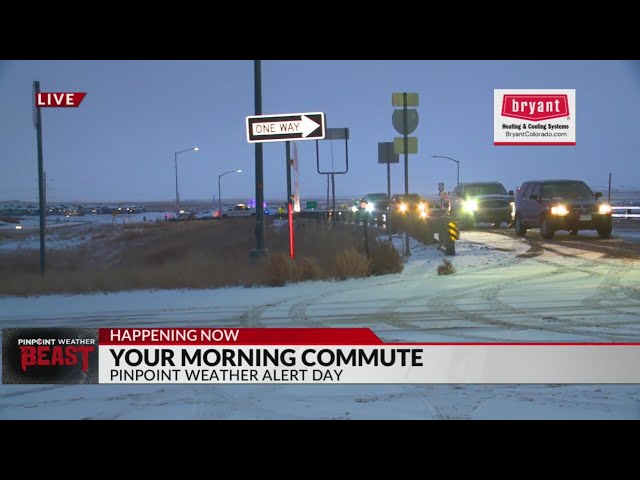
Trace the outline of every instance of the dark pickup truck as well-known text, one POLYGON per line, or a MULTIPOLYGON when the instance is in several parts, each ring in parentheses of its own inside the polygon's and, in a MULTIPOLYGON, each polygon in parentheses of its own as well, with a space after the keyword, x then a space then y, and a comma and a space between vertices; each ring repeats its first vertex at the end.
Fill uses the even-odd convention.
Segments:
POLYGON ((450 198, 449 215, 455 217, 462 228, 471 228, 475 223, 482 222, 490 223, 495 227, 499 227, 502 222, 512 225, 512 213, 513 191, 508 192, 500 182, 472 182, 460 183, 455 189, 450 198))

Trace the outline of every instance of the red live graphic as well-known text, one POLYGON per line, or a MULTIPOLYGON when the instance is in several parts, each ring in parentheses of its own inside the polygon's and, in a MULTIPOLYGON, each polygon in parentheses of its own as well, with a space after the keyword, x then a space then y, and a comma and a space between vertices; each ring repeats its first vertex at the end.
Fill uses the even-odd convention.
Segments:
POLYGON ((49 346, 40 345, 36 346, 20 346, 21 352, 21 364, 22 370, 26 372, 28 366, 73 366, 78 364, 78 354, 80 354, 82 361, 82 371, 87 372, 89 364, 89 353, 95 351, 95 346, 65 346, 59 345, 49 346))
POLYGON ((40 92, 36 94, 36 107, 78 107, 82 101, 86 94, 86 92, 40 92))

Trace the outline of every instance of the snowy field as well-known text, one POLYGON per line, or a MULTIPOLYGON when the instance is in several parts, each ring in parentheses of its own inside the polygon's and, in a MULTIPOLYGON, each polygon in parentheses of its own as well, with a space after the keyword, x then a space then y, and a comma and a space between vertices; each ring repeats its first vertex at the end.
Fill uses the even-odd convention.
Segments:
MULTIPOLYGON (((89 214, 82 216, 72 216, 68 217, 51 215, 46 217, 46 224, 47 228, 67 227, 73 225, 93 223, 102 224, 108 224, 115 223, 122 224, 143 222, 145 218, 148 221, 164 220, 165 215, 174 216, 176 212, 145 212, 134 214, 125 214, 117 215, 115 218, 107 214, 89 214)), ((23 230, 39 230, 39 216, 25 216, 20 218, 20 224, 23 230)), ((15 230, 17 225, 13 223, 0 222, 0 230, 15 230)))
MULTIPOLYGON (((305 282, 284 287, 232 288, 213 290, 147 291, 106 294, 0 299, 0 326, 166 327, 369 327, 385 341, 428 342, 564 341, 569 342, 640 341, 640 267, 638 259, 618 259, 557 244, 536 250, 525 241, 488 232, 464 232, 455 256, 450 258, 458 270, 453 276, 438 276, 435 270, 445 256, 435 247, 412 243, 412 254, 402 274, 334 282, 305 282)), ((85 385, 1 385, 0 390, 0 419, 71 419, 94 418, 159 419, 576 419, 640 419, 640 385, 85 385)))

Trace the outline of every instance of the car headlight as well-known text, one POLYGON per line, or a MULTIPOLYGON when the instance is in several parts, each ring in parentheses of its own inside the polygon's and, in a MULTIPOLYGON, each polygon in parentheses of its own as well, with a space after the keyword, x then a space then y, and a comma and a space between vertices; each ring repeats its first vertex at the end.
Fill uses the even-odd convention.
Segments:
POLYGON ((599 207, 599 213, 602 214, 611 214, 612 210, 611 211, 611 206, 608 204, 601 204, 599 207))
POLYGON ((428 215, 426 211, 425 210, 421 210, 419 214, 420 218, 424 219, 427 218, 428 215))
POLYGON ((561 216, 565 216, 569 213, 568 212, 567 208, 563 205, 556 205, 558 206, 553 206, 551 209, 551 213, 552 215, 561 216))
POLYGON ((366 206, 366 211, 371 212, 373 212, 375 205, 374 203, 369 202, 366 206))
POLYGON ((463 202, 463 209, 468 212, 473 212, 477 210, 478 210, 478 202, 474 200, 467 200, 463 202))
POLYGON ((407 206, 405 203, 401 203, 399 206, 399 210, 404 213, 406 212, 408 207, 407 206))
POLYGON ((354 212, 354 213, 358 211, 357 205, 356 207, 355 205, 351 207, 352 212, 354 212))
POLYGON ((420 212, 426 211, 426 204, 424 203, 420 203, 418 206, 419 211, 422 211, 420 212))

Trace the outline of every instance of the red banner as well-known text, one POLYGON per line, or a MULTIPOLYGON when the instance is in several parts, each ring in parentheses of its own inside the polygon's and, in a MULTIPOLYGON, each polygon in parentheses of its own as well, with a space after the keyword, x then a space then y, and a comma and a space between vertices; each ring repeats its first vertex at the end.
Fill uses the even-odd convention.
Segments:
POLYGON ((86 92, 41 92, 36 94, 35 103, 35 107, 71 107, 73 108, 78 107, 86 95, 86 92))
POLYGON ((100 328, 99 333, 99 345, 106 345, 257 345, 379 345, 383 343, 369 328, 114 328, 100 328))

